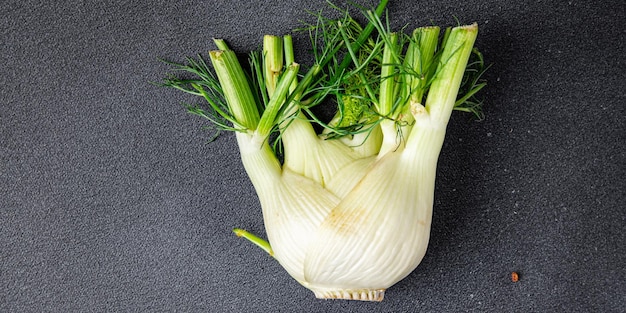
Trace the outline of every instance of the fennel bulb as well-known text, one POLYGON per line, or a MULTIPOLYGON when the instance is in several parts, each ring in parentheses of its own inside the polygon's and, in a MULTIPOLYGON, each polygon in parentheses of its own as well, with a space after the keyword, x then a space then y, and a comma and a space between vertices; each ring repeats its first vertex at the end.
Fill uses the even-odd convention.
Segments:
POLYGON ((190 112, 207 118, 220 129, 235 131, 242 162, 260 200, 268 241, 236 228, 235 233, 248 239, 272 255, 294 279, 314 292, 316 297, 382 301, 385 290, 411 273, 424 257, 429 240, 437 162, 451 112, 456 109, 478 113, 473 97, 485 84, 478 80, 483 71, 481 55, 472 48, 478 31, 476 24, 448 28, 441 37, 439 27, 422 27, 409 34, 391 32, 379 21, 387 1, 383 1, 375 10, 365 12, 369 23, 363 28, 346 13, 338 21, 320 17, 317 24, 308 29, 314 41, 316 63, 302 76, 298 76, 301 66, 295 62, 291 37, 264 36, 263 53, 252 53, 248 76, 224 41, 216 40, 217 50, 210 52, 212 68, 200 57, 183 64, 172 63, 176 69, 192 73, 197 78, 185 79, 170 75, 162 84, 203 97, 208 104, 204 106, 187 106, 190 112), (338 107, 336 116, 328 124, 317 118, 310 108, 334 97, 338 107), (467 72, 468 60, 473 53, 478 59, 467 72), (324 129, 319 135, 312 127, 315 122, 324 129), (282 150, 282 163, 277 155, 282 150), (465 92, 459 97, 459 89, 465 92))

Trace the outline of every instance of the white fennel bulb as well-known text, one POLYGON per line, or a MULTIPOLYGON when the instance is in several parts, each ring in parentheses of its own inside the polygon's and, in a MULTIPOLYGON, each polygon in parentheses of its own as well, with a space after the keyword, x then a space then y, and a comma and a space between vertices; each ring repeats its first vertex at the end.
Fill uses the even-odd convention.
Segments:
POLYGON ((261 247, 276 259, 294 279, 314 292, 316 297, 381 301, 385 290, 411 273, 418 265, 426 253, 430 234, 437 163, 450 115, 454 109, 477 113, 473 96, 485 85, 478 80, 482 71, 482 57, 473 47, 477 32, 477 24, 448 28, 441 36, 439 27, 420 27, 410 34, 395 33, 386 29, 379 19, 387 1, 383 1, 374 11, 366 12, 370 22, 363 28, 347 14, 339 20, 322 19, 310 32, 323 43, 314 45, 316 61, 303 76, 297 77, 301 66, 295 63, 291 37, 265 36, 263 52, 251 54, 251 68, 247 76, 233 52, 221 39, 216 41, 219 50, 210 52, 212 68, 202 59, 189 59, 186 65, 172 63, 177 68, 197 75, 196 79, 168 77, 163 84, 203 97, 208 102, 204 107, 188 106, 191 112, 207 118, 220 128, 235 131, 242 162, 260 200, 268 241, 240 229, 234 231, 261 247), (325 124, 310 108, 333 98, 338 107, 337 115, 325 124), (478 59, 467 72, 468 60, 473 53, 478 59), (313 123, 320 124, 324 131, 316 134, 313 123))

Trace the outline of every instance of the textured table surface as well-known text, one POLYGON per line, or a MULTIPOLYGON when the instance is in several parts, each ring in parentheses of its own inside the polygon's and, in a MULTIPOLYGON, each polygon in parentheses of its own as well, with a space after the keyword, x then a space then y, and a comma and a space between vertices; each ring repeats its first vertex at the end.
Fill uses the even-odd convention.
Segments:
MULTIPOLYGON (((0 272, 0 312, 562 312, 623 312, 626 302, 625 168, 626 42, 624 1, 391 1, 388 7, 395 27, 478 22, 481 28, 476 44, 492 67, 485 76, 490 85, 483 91, 485 120, 479 122, 459 113, 453 115, 439 162, 431 242, 424 261, 412 274, 388 290, 382 303, 319 300, 289 277, 274 260, 230 232, 234 226, 265 234, 258 200, 241 166, 233 134, 224 134, 208 145, 211 133, 202 129, 207 123, 186 113, 180 104, 192 98, 148 83, 161 79, 168 68, 157 57, 177 60, 213 49, 212 38, 224 38, 240 53, 259 48, 262 34, 284 34, 299 26, 299 20, 311 20, 305 11, 324 7, 324 1, 87 1, 6 1, 0 2, 0 272), (519 282, 511 283, 510 272, 519 272, 519 282)), ((296 47, 305 47, 307 37, 295 34, 296 47)))

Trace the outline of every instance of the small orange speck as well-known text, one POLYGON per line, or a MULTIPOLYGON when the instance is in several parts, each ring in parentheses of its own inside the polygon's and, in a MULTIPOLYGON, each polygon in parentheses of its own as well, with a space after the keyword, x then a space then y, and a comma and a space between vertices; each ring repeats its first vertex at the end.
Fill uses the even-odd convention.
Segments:
POLYGON ((511 274, 511 278, 512 282, 518 282, 519 280, 519 274, 516 272, 512 272, 511 274))

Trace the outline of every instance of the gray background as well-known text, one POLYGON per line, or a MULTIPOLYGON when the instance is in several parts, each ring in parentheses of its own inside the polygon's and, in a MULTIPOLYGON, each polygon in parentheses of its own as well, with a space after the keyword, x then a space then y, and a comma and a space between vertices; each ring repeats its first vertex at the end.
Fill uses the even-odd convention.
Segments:
MULTIPOLYGON (((299 20, 313 20, 304 12, 325 6, 322 0, 299 1, 67 1, 1 1, 0 12, 0 312, 222 312, 623 312, 625 304, 625 136, 625 5, 623 1, 393 1, 388 6, 395 26, 454 25, 456 18, 463 23, 478 22, 481 30, 476 43, 492 66, 486 76, 490 84, 484 92, 486 120, 478 121, 458 112, 453 116, 439 163, 432 237, 425 260, 410 276, 388 290, 383 303, 316 300, 312 293, 297 284, 266 254, 230 233, 233 227, 242 227, 264 235, 259 203, 239 161, 233 134, 225 134, 207 145, 211 132, 202 129, 206 122, 186 113, 180 103, 194 99, 177 92, 148 84, 161 78, 168 69, 156 57, 178 60, 212 49, 211 37, 225 38, 240 53, 259 47, 263 33, 283 34, 299 26, 299 20), (511 270, 520 272, 520 282, 510 282, 511 270)), ((305 61, 307 36, 295 35, 305 61)))

